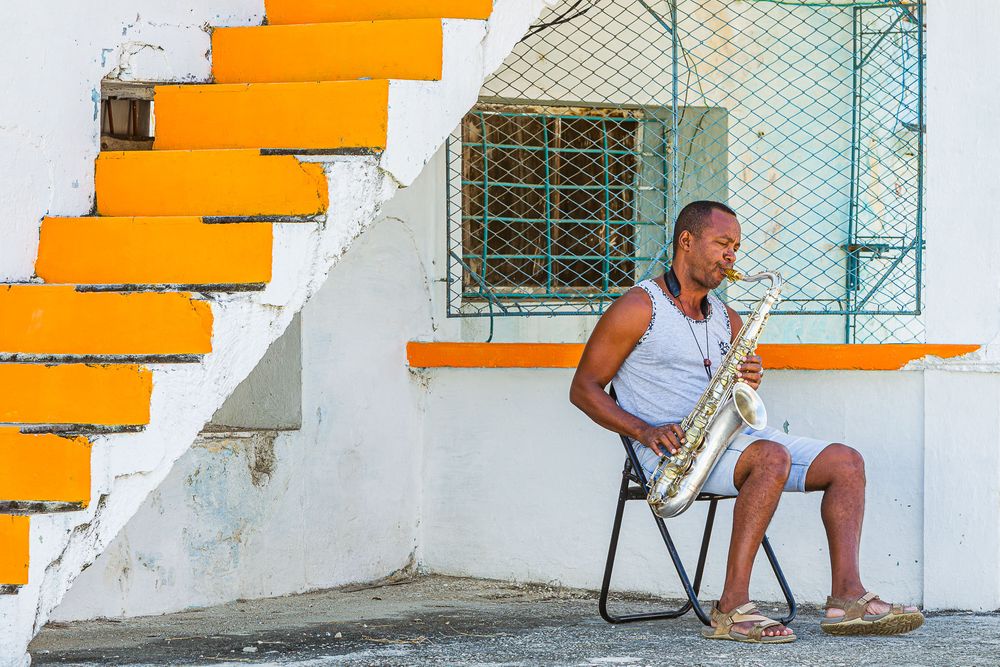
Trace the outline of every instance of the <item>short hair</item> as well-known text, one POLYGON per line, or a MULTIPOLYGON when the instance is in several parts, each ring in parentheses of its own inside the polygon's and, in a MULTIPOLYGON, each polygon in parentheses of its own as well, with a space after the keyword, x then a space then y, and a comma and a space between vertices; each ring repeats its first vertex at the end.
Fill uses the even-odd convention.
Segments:
POLYGON ((672 242, 673 246, 673 255, 676 256, 679 237, 683 231, 688 231, 694 236, 699 236, 708 223, 712 210, 718 210, 736 216, 735 211, 721 202, 702 200, 692 202, 686 205, 680 212, 675 223, 672 242))

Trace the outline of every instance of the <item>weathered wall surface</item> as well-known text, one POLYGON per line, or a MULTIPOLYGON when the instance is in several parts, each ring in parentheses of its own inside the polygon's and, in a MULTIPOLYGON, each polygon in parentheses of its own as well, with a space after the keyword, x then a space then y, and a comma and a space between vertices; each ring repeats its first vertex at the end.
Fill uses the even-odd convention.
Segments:
MULTIPOLYGON (((157 544, 158 531, 130 526, 124 539, 79 580, 59 618, 139 613, 195 605, 246 593, 273 594, 376 576, 403 564, 412 552, 430 571, 598 586, 623 454, 616 438, 588 421, 566 401, 570 372, 551 370, 446 370, 406 373, 402 348, 406 340, 485 340, 487 322, 444 319, 444 164, 439 155, 378 225, 367 233, 304 314, 304 431, 278 436, 274 472, 265 488, 254 487, 245 455, 204 446, 189 454, 182 467, 216 476, 229 469, 226 507, 245 505, 248 518, 261 516, 268 501, 296 509, 291 516, 318 517, 330 528, 285 552, 277 551, 289 534, 279 520, 266 517, 250 528, 252 547, 202 540, 202 554, 186 546, 172 553, 157 544), (218 588, 194 595, 198 582, 181 581, 199 558, 214 559, 223 574, 218 588), (154 554, 158 571, 140 574, 139 554, 154 554), (387 502, 407 505, 394 516, 382 512, 387 502), (285 480, 299 507, 277 493, 285 480), (237 558, 241 568, 231 570, 222 556, 237 558), (160 595, 164 601, 143 605, 137 601, 160 595), (127 566, 111 560, 128 553, 127 566), (289 569, 275 554, 292 559, 289 569)), ((849 443, 865 453, 870 492, 862 556, 866 584, 889 599, 921 600, 931 608, 996 609, 1000 604, 998 501, 997 356, 991 347, 976 360, 888 373, 769 373, 763 393, 774 425, 849 443)), ((932 14, 929 23, 928 320, 928 342, 987 343, 996 337, 1000 315, 994 267, 1000 254, 1000 228, 990 223, 998 183, 993 166, 1000 149, 996 137, 985 132, 1000 101, 988 49, 1000 23, 1000 10, 978 0, 964 0, 932 14), (969 93, 955 96, 955 80, 969 93)), ((820 602, 828 592, 828 565, 816 495, 785 496, 770 534, 799 600, 820 602)), ((616 587, 677 594, 668 561, 644 507, 630 507, 616 587)), ((497 320, 494 341, 583 341, 594 321, 587 318, 513 318, 497 320)), ((185 522, 216 521, 224 505, 199 505, 188 480, 178 473, 157 494, 187 504, 185 522)), ((729 522, 728 509, 720 513, 705 594, 717 594, 729 522)), ((694 557, 703 509, 678 519, 677 538, 688 557, 694 557)), ((755 577, 754 592, 761 600, 778 597, 763 566, 755 577)), ((151 500, 141 516, 160 522, 151 500)), ((170 518, 167 535, 182 525, 170 518)))
POLYGON ((81 575, 54 616, 61 620, 153 614, 247 598, 281 595, 374 579, 408 565, 418 548, 422 461, 422 386, 412 380, 405 364, 405 342, 427 333, 430 314, 428 271, 416 246, 415 231, 401 214, 428 197, 424 182, 400 192, 386 207, 385 216, 362 236, 331 273, 328 281, 303 311, 302 390, 303 429, 284 433, 202 435, 94 565, 81 575))
MULTIPOLYGON (((443 319, 431 302, 443 303, 443 213, 438 195, 443 165, 440 154, 416 182, 388 205, 385 218, 364 234, 303 314, 304 430, 277 436, 273 473, 264 487, 253 484, 249 440, 207 440, 189 453, 110 549, 77 582, 56 616, 62 619, 154 613, 254 595, 275 595, 377 577, 405 564, 413 552, 428 571, 599 587, 623 455, 618 439, 593 424, 567 402, 569 370, 446 370, 410 372, 404 368, 403 347, 410 338, 461 339, 465 322, 443 319), (159 511, 167 503, 185 508, 176 515, 159 511), (161 534, 185 536, 165 544, 161 534), (300 526, 313 527, 306 536, 294 533, 300 526)), ((887 596, 919 600, 922 590, 923 372, 900 373, 772 373, 763 392, 774 425, 850 443, 866 454, 871 484, 864 557, 867 584, 887 596)), ((830 576, 817 495, 785 497, 770 535, 801 601, 823 601, 830 576)), ((680 592, 645 508, 631 505, 616 585, 626 589, 672 594, 680 592)), ((498 341, 564 335, 578 325, 575 318, 499 320, 498 341)), ((717 594, 728 540, 729 507, 721 510, 705 592, 717 594)), ((704 510, 697 508, 677 522, 677 538, 690 554, 699 539, 704 510)), ((762 600, 779 596, 764 565, 754 582, 762 600)))
MULTIPOLYGON (((142 433, 102 436, 94 441, 92 502, 85 511, 36 518, 32 522, 29 584, 0 600, 0 664, 25 664, 24 648, 83 568, 94 560, 164 479, 217 408, 250 371, 309 298, 313 296, 358 235, 374 221, 381 205, 402 185, 407 185, 434 152, 428 144, 458 121, 500 53, 507 52, 540 9, 540 0, 499 0, 490 22, 448 21, 445 25, 445 80, 390 86, 391 144, 383 156, 322 158, 333 204, 323 223, 279 225, 275 229, 273 279, 261 292, 216 295, 213 299, 213 352, 199 363, 156 366, 150 424, 142 433), (407 115, 425 116, 420 137, 407 135, 400 126, 407 115)), ((347 525, 330 527, 347 541, 367 545, 386 535, 385 561, 361 553, 358 570, 330 568, 330 553, 313 558, 315 586, 374 576, 404 564, 415 547, 406 527, 413 525, 413 481, 400 473, 418 470, 406 461, 396 470, 383 454, 399 442, 391 414, 382 403, 371 404, 371 392, 359 392, 359 401, 376 412, 377 427, 350 427, 345 432, 354 445, 340 445, 332 455, 299 475, 309 493, 309 478, 328 491, 331 505, 344 508, 347 525), (398 476, 367 486, 371 468, 398 476), (364 481, 364 494, 343 483, 344 479, 364 481), (378 461, 370 464, 356 456, 361 447, 378 461), (354 503, 377 499, 378 506, 358 508, 354 503), (372 433, 373 446, 361 436, 372 433), (342 456, 347 463, 329 467, 342 456)), ((61 174, 59 182, 25 194, 22 221, 4 222, 5 242, 15 249, 0 259, 6 279, 30 278, 38 219, 46 213, 85 214, 92 202, 92 161, 97 151, 96 122, 91 108, 81 117, 79 104, 60 105, 64 95, 94 102, 100 78, 109 71, 77 72, 59 61, 42 88, 33 83, 29 66, 5 92, 25 108, 44 111, 36 124, 24 111, 10 114, 12 128, 23 118, 23 133, 15 138, 16 149, 30 151, 63 135, 58 132, 44 133, 58 125, 74 126, 90 141, 77 140, 43 156, 44 171, 61 174), (74 206, 54 208, 47 195, 65 188, 84 190, 74 206), (82 176, 73 180, 59 169, 65 153, 80 161, 82 176), (31 136, 46 137, 37 146, 31 136), (81 119, 93 119, 92 130, 81 119)), ((183 9, 134 20, 152 31, 166 30, 158 45, 167 53, 173 45, 188 54, 162 68, 125 67, 138 79, 195 80, 208 72, 204 23, 219 25, 234 19, 183 9)), ((44 21, 60 9, 52 6, 6 17, 27 35, 18 47, 26 53, 37 47, 34 35, 43 33, 49 58, 62 59, 58 45, 71 43, 96 20, 93 12, 85 16, 68 5, 54 23, 44 21)), ((392 362, 408 395, 412 390, 403 363, 404 343, 416 333, 403 328, 391 331, 396 357, 365 358, 345 343, 340 349, 354 361, 372 361, 372 368, 392 362)), ((337 319, 363 310, 357 296, 371 290, 379 304, 378 289, 369 289, 370 272, 326 316, 337 319)), ((267 443, 256 443, 251 450, 257 472, 248 476, 252 485, 272 476, 267 443)), ((95 35, 129 33, 134 5, 123 15, 98 14, 111 28, 95 28, 95 35)), ((301 512, 291 500, 282 510, 281 531, 301 512)), ((362 412, 345 401, 346 412, 329 411, 334 424, 362 412)), ((328 442, 323 431, 301 431, 314 439, 312 451, 320 451, 328 442)), ((351 387, 365 387, 366 366, 351 376, 351 387)), ((96 58, 103 47, 98 38, 80 58, 96 58)), ((331 401, 323 388, 313 393, 319 405, 328 406, 331 401)), ((239 21, 259 24, 261 13, 248 11, 239 21)), ((313 369, 333 373, 325 356, 313 369)), ((206 504, 224 514, 231 503, 206 504)), ((388 391, 387 405, 403 402, 388 391)), ((228 531, 234 521, 216 516, 228 531)), ((348 324, 337 331, 359 336, 348 324)), ((108 38, 110 53, 117 53, 117 42, 108 38)), ((340 342, 333 333, 325 342, 337 346, 340 342)), ((17 171, 17 163, 2 165, 8 172, 17 171)), ((302 523, 299 532, 315 529, 315 525, 302 523)), ((306 400, 305 409, 316 413, 315 405, 306 400)), ((28 188, 37 178, 18 182, 28 188)), ((267 586, 249 587, 253 595, 267 586)), ((324 424, 318 413, 314 427, 324 424)))

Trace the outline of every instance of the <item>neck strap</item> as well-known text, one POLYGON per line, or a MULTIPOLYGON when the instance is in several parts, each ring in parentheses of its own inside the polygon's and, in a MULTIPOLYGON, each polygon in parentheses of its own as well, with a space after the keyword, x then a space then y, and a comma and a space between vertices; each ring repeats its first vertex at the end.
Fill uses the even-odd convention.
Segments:
MULTIPOLYGON (((681 293, 681 285, 672 266, 665 275, 665 282, 670 293, 675 298, 679 298, 681 293)), ((705 318, 709 317, 711 308, 707 294, 703 299, 700 306, 701 311, 705 318)))

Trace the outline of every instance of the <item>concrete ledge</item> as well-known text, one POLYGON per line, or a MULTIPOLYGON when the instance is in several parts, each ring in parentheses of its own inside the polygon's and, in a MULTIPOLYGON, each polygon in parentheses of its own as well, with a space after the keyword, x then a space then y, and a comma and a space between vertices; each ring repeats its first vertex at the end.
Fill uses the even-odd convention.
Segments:
MULTIPOLYGON (((784 344, 764 344, 757 348, 767 368, 774 370, 900 370, 910 362, 931 356, 943 358, 955 357, 978 351, 979 345, 940 345, 918 344, 869 345, 784 344)), ((475 343, 410 342, 407 347, 407 359, 412 368, 576 368, 585 345, 576 343, 475 343)))

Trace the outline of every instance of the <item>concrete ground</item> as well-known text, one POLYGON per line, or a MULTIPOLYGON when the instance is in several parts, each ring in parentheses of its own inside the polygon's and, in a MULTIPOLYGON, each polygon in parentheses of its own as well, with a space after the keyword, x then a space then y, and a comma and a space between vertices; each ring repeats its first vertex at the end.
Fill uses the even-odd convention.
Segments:
MULTIPOLYGON (((828 665, 1000 665, 1000 615, 933 614, 922 628, 908 635, 888 638, 832 638, 819 631, 819 609, 803 608, 793 626, 800 640, 783 646, 758 646, 700 639, 700 623, 691 615, 679 620, 612 626, 599 619, 594 592, 491 581, 425 576, 368 587, 355 587, 269 600, 238 602, 224 606, 169 615, 116 621, 111 620, 47 625, 31 646, 34 665, 244 665, 503 665, 737 665, 741 666, 828 665)), ((617 599, 618 608, 654 609, 664 602, 643 598, 617 599)))

